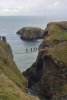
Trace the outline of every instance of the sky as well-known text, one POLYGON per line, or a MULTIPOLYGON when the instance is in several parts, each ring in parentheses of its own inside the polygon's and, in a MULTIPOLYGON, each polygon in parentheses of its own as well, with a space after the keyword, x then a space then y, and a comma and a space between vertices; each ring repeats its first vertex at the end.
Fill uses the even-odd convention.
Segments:
POLYGON ((0 0, 0 16, 11 15, 11 16, 14 15, 19 15, 17 16, 22 15, 65 15, 67 12, 67 0, 0 0))

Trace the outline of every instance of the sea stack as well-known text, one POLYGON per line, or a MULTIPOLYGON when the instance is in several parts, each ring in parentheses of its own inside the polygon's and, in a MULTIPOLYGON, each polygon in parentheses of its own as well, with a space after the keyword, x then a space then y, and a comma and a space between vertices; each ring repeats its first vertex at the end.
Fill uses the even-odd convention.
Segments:
POLYGON ((44 31, 40 28, 34 27, 25 27, 21 28, 18 32, 17 30, 17 34, 21 35, 20 39, 21 38, 23 40, 32 40, 43 39, 43 35, 44 31))

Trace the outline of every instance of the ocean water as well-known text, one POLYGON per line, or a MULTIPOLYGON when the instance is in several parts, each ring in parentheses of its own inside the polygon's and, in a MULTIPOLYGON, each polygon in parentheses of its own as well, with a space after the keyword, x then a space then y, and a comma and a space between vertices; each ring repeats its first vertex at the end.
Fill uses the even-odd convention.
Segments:
MULTIPOLYGON (((30 51, 30 48, 35 48, 35 47, 39 48, 38 47, 42 41, 43 40, 31 41, 25 41, 21 40, 19 35, 16 34, 16 33, 20 28, 30 26, 35 27, 39 27, 43 29, 45 29, 46 26, 48 22, 57 21, 62 21, 67 20, 67 16, 0 16, 0 35, 2 36, 6 36, 7 40, 7 41, 10 45, 12 49, 13 52, 17 52, 19 53, 20 52, 25 52, 26 48, 30 51)), ((15 54, 13 53, 14 59, 14 60, 16 64, 22 73, 22 71, 24 71, 30 67, 36 60, 38 53, 39 52, 35 52, 33 53, 29 53, 19 54, 15 54)))

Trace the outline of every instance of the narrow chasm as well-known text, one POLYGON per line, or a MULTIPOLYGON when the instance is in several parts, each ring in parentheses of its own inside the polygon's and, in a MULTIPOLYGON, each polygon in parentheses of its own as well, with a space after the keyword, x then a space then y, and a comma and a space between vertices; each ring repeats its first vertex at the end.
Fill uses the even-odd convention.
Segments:
POLYGON ((44 60, 40 59, 36 62, 38 63, 32 63, 34 64, 30 67, 32 68, 27 69, 24 73, 23 71, 23 75, 28 79, 28 86, 29 88, 33 86, 34 85, 39 82, 42 77, 43 73, 43 61, 44 60))

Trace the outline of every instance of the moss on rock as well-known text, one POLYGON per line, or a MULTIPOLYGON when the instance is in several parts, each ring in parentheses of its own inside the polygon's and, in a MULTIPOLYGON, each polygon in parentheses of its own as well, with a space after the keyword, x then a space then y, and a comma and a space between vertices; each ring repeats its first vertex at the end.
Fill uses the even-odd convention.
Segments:
POLYGON ((41 28, 33 27, 24 27, 18 31, 17 30, 17 34, 20 34, 21 35, 21 39, 26 40, 31 40, 42 39, 43 38, 43 34, 44 32, 41 28))
POLYGON ((12 52, 10 51, 12 51, 8 43, 2 42, 0 42, 0 100, 34 100, 35 97, 35 100, 39 100, 38 97, 31 96, 27 94, 26 89, 26 80, 23 75, 22 75, 20 71, 17 67, 14 61, 13 60, 12 52))
POLYGON ((29 86, 31 89, 36 91, 40 94, 46 98, 50 100, 67 100, 67 21, 65 22, 52 22, 47 25, 47 27, 44 32, 44 38, 42 43, 39 47, 39 49, 47 49, 43 51, 41 51, 39 52, 37 58, 36 62, 30 67, 32 68, 27 69, 26 72, 23 73, 27 78, 29 82, 30 85, 29 86))

